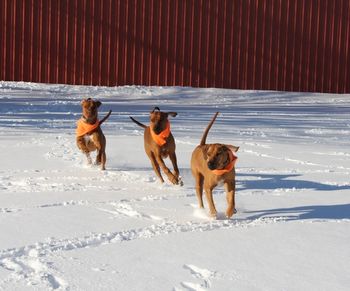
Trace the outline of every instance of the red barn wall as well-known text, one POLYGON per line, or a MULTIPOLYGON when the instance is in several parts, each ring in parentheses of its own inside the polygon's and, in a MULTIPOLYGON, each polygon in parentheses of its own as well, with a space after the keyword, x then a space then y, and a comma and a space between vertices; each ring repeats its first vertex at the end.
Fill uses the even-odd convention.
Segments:
POLYGON ((150 85, 208 87, 297 91, 350 93, 350 59, 349 55, 350 31, 350 5, 348 0, 67 0, 0 0, 0 80, 113 86, 120 85, 150 85))

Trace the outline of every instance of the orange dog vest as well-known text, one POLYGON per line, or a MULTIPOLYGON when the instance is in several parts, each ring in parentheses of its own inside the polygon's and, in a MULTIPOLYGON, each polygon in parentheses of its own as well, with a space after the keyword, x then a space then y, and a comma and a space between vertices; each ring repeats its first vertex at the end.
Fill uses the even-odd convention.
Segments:
POLYGON ((160 146, 164 145, 166 142, 166 140, 170 134, 170 123, 171 122, 167 121, 167 124, 165 129, 160 133, 158 135, 153 131, 151 127, 150 128, 150 132, 153 140, 160 146))
POLYGON ((100 121, 98 119, 95 124, 90 124, 86 122, 85 122, 83 118, 82 118, 77 121, 77 123, 76 136, 79 137, 83 136, 96 129, 100 125, 100 121))
POLYGON ((237 156, 230 150, 229 152, 230 160, 229 164, 224 168, 222 169, 217 169, 211 171, 216 175, 222 175, 226 173, 231 171, 234 167, 236 163, 237 159, 237 156))

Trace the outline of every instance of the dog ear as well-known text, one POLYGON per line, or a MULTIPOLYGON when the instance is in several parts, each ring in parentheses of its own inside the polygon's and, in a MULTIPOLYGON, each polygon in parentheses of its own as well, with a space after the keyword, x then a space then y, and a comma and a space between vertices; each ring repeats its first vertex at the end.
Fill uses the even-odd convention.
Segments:
POLYGON ((160 108, 156 106, 157 107, 153 107, 155 108, 151 111, 152 114, 155 110, 160 111, 160 108))
POLYGON ((177 112, 167 112, 167 114, 173 117, 176 117, 177 116, 177 112))
POLYGON ((239 149, 239 147, 231 145, 227 145, 225 144, 226 147, 235 152, 237 152, 239 149))
POLYGON ((97 107, 98 108, 103 104, 99 101, 95 101, 95 104, 97 107))

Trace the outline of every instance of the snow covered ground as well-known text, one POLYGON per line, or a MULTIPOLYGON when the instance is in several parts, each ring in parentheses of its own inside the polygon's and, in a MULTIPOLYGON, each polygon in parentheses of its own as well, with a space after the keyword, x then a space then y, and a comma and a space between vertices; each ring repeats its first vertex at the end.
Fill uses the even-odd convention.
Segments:
POLYGON ((239 290, 350 290, 350 95, 339 95, 184 88, 180 87, 102 87, 51 85, 28 83, 0 82, 0 290, 239 290), (219 213, 218 219, 214 220, 198 209, 189 161, 193 149, 198 144, 204 130, 215 111, 221 112, 208 137, 208 142, 222 142, 241 146, 238 153, 236 202, 238 213, 230 220, 224 219, 225 195, 222 187, 216 188, 214 197, 219 213), (159 183, 144 152, 142 130, 129 120, 129 114, 148 124, 148 113, 154 106, 178 112, 178 116, 172 119, 172 132, 176 139, 178 161, 184 187, 159 183), (102 126, 107 139, 107 171, 101 171, 95 166, 89 167, 75 144, 75 123, 81 114, 80 100, 87 95, 102 100, 100 116, 112 108, 113 114, 102 126))

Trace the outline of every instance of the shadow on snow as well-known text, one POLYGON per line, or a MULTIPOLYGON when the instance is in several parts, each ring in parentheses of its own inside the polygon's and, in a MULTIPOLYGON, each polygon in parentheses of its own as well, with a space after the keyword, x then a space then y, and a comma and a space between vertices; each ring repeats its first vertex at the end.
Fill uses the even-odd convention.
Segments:
POLYGON ((318 219, 322 220, 339 219, 350 219, 350 204, 341 204, 337 205, 313 205, 296 207, 271 209, 254 211, 246 211, 245 214, 253 214, 246 218, 252 220, 263 218, 270 217, 282 217, 286 220, 299 220, 318 219))

